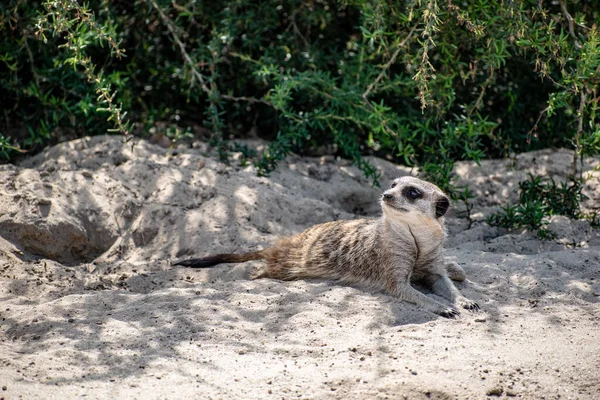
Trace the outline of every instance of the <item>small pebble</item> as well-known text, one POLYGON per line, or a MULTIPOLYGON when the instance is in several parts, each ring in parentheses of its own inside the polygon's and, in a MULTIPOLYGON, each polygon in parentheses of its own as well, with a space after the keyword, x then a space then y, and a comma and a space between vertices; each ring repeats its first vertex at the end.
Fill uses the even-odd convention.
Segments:
POLYGON ((503 388, 499 386, 500 387, 495 387, 491 389, 489 389, 486 393, 486 395, 491 396, 498 396, 502 395, 503 391, 503 388))

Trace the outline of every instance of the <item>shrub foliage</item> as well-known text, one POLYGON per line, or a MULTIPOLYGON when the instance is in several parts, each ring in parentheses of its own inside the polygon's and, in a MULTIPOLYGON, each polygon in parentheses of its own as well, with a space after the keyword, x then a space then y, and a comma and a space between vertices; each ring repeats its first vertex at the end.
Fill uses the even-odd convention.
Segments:
POLYGON ((469 197, 452 185, 452 168, 455 160, 474 160, 549 146, 563 146, 576 149, 572 174, 577 177, 580 157, 600 152, 599 84, 600 78, 600 40, 596 21, 600 20, 600 9, 590 0, 571 1, 439 0, 381 1, 377 0, 295 0, 261 1, 151 0, 78 2, 71 0, 6 0, 0 7, 0 95, 4 106, 0 121, 0 155, 8 160, 20 151, 35 151, 58 139, 114 131, 127 135, 144 131, 156 121, 169 121, 185 128, 202 124, 224 160, 228 157, 228 140, 255 132, 272 142, 256 162, 261 173, 269 173, 286 154, 324 147, 330 151, 351 159, 376 182, 376 170, 361 157, 365 154, 377 154, 405 164, 420 166, 430 178, 459 199, 469 197))
POLYGON ((549 222, 549 218, 554 215, 562 215, 574 219, 587 219, 594 226, 598 226, 598 215, 594 213, 584 213, 580 207, 580 202, 588 198, 582 192, 582 181, 571 178, 571 182, 564 182, 557 184, 554 180, 530 175, 528 180, 519 183, 519 203, 515 205, 507 205, 499 212, 490 216, 487 221, 491 225, 510 229, 525 228, 536 232, 541 239, 551 239, 556 235, 545 227, 549 222))

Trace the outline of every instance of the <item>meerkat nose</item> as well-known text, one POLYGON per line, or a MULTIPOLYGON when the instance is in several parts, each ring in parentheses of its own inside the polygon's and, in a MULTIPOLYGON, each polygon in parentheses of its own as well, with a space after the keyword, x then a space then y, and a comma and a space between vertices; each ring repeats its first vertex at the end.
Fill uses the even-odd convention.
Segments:
POLYGON ((450 205, 449 201, 447 197, 444 196, 437 200, 435 207, 436 209, 436 218, 439 218, 443 216, 447 212, 450 205))
POLYGON ((386 200, 390 200, 394 198, 394 196, 393 195, 384 193, 383 195, 383 199, 386 200))

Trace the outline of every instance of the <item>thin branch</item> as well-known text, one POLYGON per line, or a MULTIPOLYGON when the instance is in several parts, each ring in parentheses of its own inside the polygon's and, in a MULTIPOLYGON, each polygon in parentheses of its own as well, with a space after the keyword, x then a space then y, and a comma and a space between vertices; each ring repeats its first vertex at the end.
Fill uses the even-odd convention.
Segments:
POLYGON ((528 145, 531 140, 531 136, 532 132, 536 131, 539 123, 544 114, 550 109, 550 106, 547 107, 541 111, 534 125, 531 130, 527 133, 527 141, 528 145))
POLYGON ((390 67, 395 61, 398 55, 402 48, 403 48, 414 32, 416 28, 416 24, 411 30, 407 36, 398 46, 398 47, 390 59, 386 64, 383 69, 375 80, 375 81, 370 84, 362 95, 363 99, 368 102, 367 97, 373 89, 377 83, 381 80, 383 76, 390 67))
POLYGON ((575 34, 574 29, 574 22, 572 17, 568 12, 565 0, 559 0, 560 5, 561 9, 567 20, 569 32, 572 37, 573 37, 575 46, 578 49, 582 48, 575 34))
MULTIPOLYGON (((154 0, 148 0, 158 12, 163 22, 167 27, 171 34, 173 39, 178 46, 186 64, 190 67, 193 75, 193 78, 199 82, 202 89, 209 97, 213 96, 215 92, 208 87, 202 74, 198 70, 194 62, 187 52, 184 44, 180 39, 176 32, 176 28, 172 20, 166 15, 164 13, 154 0)), ((236 97, 228 95, 218 95, 221 98, 238 102, 242 101, 250 103, 260 103, 272 106, 270 102, 264 100, 242 96, 240 97, 236 97)))
POLYGON ((30 46, 28 45, 28 41, 27 34, 24 34, 24 38, 23 39, 25 48, 26 48, 29 58, 31 70, 36 84, 39 88, 39 76, 35 68, 34 59, 30 46))
POLYGON ((583 129, 584 110, 586 102, 586 97, 585 88, 580 88, 580 102, 578 112, 578 124, 577 131, 575 137, 575 144, 576 148, 574 153, 572 165, 573 173, 573 178, 577 177, 577 161, 580 154, 581 150, 580 140, 583 129))
POLYGON ((210 96, 212 93, 206 84, 204 78, 196 68, 193 61, 187 52, 184 45, 181 41, 176 33, 174 25, 172 21, 169 17, 165 15, 161 8, 156 4, 155 0, 149 0, 149 1, 159 14, 163 22, 167 27, 171 34, 175 42, 179 47, 183 57, 185 61, 190 67, 193 75, 200 83, 202 90, 210 96))
POLYGON ((493 67, 490 67, 490 73, 488 77, 485 82, 481 85, 481 91, 475 103, 471 109, 469 110, 468 115, 469 117, 482 106, 483 98, 486 92, 487 88, 492 82, 494 78, 494 71, 493 67))
POLYGON ((289 30, 290 26, 293 28, 295 34, 299 36, 302 40, 304 43, 304 45, 307 52, 310 48, 310 45, 305 37, 300 31, 296 23, 295 17, 301 10, 303 6, 300 6, 300 8, 295 9, 291 15, 290 17, 291 21, 286 30, 287 31, 289 30))
POLYGON ((543 75, 542 77, 550 80, 554 85, 563 89, 566 89, 566 86, 563 85, 554 80, 548 73, 547 75, 543 75))
POLYGON ((253 104, 259 103, 269 105, 267 106, 271 106, 273 105, 269 102, 265 100, 250 97, 242 96, 237 97, 228 95, 220 95, 221 98, 229 100, 236 102, 247 102, 253 104))
MULTIPOLYGON (((401 50, 406 44, 413 34, 416 28, 416 24, 410 31, 404 40, 398 44, 398 47, 375 80, 367 87, 366 91, 362 94, 362 98, 372 111, 375 111, 375 108, 371 102, 368 98, 368 96, 374 88, 379 82, 383 77, 386 72, 395 61, 401 50)), ((394 133, 392 129, 388 127, 386 123, 382 121, 382 124, 384 128, 388 133, 393 135, 394 133)))

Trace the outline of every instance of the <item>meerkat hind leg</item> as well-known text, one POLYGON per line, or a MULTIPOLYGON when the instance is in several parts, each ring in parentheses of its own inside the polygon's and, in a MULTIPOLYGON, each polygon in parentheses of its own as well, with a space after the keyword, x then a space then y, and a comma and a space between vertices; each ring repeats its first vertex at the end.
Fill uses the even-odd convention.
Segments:
POLYGON ((477 303, 464 297, 456 287, 447 275, 444 274, 440 275, 430 275, 425 279, 430 285, 433 293, 447 299, 454 304, 457 304, 466 309, 473 311, 479 310, 479 307, 477 303))

